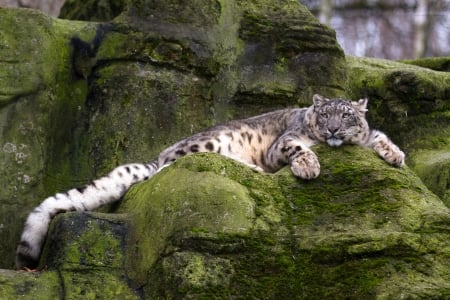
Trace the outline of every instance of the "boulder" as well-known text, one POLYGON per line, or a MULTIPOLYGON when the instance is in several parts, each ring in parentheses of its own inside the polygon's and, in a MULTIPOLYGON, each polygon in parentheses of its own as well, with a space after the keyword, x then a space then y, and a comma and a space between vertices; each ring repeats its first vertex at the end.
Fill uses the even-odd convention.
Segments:
POLYGON ((134 211, 138 240, 131 239, 137 249, 161 249, 158 256, 139 255, 137 250, 132 256, 138 259, 132 267, 134 280, 148 283, 144 290, 152 298, 214 298, 325 299, 374 298, 387 299, 399 297, 423 299, 430 298, 444 298, 450 296, 450 286, 445 279, 449 274, 447 257, 450 219, 449 210, 439 199, 425 188, 418 177, 409 169, 396 169, 387 165, 370 150, 350 146, 337 149, 321 146, 316 148, 322 164, 322 174, 317 180, 305 181, 293 177, 288 167, 273 175, 261 174, 226 159, 209 155, 187 157, 149 182, 136 186, 128 195, 118 211, 134 211), (220 176, 214 185, 205 184, 200 190, 190 190, 199 177, 215 179, 220 176), (246 193, 238 197, 230 197, 222 188, 227 185, 238 194, 246 193), (157 225, 165 228, 154 233, 153 219, 164 220, 157 225), (153 243, 167 229, 165 244, 153 243), (204 210, 200 208, 208 194, 212 196, 204 210), (232 198, 242 199, 236 205, 232 198), (236 214, 235 205, 242 206, 236 214), (203 222, 210 217, 214 222, 203 222))
POLYGON ((287 167, 275 174, 259 173, 229 159, 213 154, 201 154, 184 157, 149 180, 134 186, 117 208, 118 214, 70 213, 57 216, 52 224, 41 264, 49 269, 38 274, 22 274, 18 277, 0 277, 11 288, 4 295, 17 295, 20 286, 25 297, 28 290, 32 290, 36 296, 60 289, 62 297, 77 295, 135 297, 154 299, 218 299, 241 298, 297 299, 391 299, 401 297, 412 299, 444 299, 450 296, 449 266, 450 211, 421 181, 409 168, 399 169, 389 166, 371 150, 349 145, 337 149, 324 146, 314 147, 322 163, 322 172, 317 180, 307 181, 295 178, 287 167), (25 284, 42 289, 25 289, 25 284))

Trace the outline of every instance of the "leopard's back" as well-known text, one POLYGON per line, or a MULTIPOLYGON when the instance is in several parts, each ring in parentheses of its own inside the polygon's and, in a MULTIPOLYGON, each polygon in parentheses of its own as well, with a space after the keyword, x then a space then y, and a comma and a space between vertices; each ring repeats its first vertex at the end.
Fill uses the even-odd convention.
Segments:
POLYGON ((294 123, 298 123, 302 124, 306 112, 306 108, 298 109, 296 108, 279 110, 243 120, 233 120, 223 125, 219 125, 180 141, 163 151, 159 156, 158 161, 160 165, 168 165, 180 157, 189 154, 200 152, 214 152, 265 171, 273 171, 267 166, 265 156, 268 150, 277 138, 281 135, 294 123))

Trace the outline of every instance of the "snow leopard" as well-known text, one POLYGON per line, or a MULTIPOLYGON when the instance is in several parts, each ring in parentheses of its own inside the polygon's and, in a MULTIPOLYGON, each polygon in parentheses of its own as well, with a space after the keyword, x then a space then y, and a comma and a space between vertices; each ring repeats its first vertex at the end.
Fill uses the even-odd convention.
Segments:
POLYGON ((48 197, 28 215, 16 253, 16 268, 29 270, 37 267, 42 246, 46 237, 50 222, 56 214, 69 211, 90 211, 109 203, 119 200, 133 184, 147 180, 182 156, 199 152, 214 152, 235 160, 259 171, 274 173, 288 164, 294 176, 304 180, 310 180, 319 176, 321 167, 317 156, 309 147, 319 143, 324 143, 336 148, 344 144, 352 144, 371 148, 390 165, 397 167, 404 166, 405 154, 382 132, 369 127, 366 117, 368 100, 365 98, 354 101, 341 98, 327 98, 317 94, 313 96, 312 106, 304 108, 291 108, 278 110, 246 119, 231 121, 223 125, 219 125, 181 140, 161 152, 157 158, 147 163, 135 163, 119 166, 103 177, 94 180, 88 184, 48 197))

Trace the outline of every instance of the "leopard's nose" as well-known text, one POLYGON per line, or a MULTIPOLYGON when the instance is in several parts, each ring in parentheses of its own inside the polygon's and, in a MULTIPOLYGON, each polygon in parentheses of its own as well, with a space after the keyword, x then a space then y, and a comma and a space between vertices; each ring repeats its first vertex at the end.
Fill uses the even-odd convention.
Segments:
POLYGON ((328 126, 328 131, 332 134, 334 135, 335 134, 338 132, 339 128, 338 126, 328 126))

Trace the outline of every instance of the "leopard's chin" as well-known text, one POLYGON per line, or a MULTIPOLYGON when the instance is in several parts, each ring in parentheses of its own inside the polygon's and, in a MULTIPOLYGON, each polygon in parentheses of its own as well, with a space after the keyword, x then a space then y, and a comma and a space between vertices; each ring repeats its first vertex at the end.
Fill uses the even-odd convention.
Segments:
POLYGON ((342 140, 335 137, 331 137, 326 140, 326 141, 329 146, 334 147, 338 147, 342 145, 343 143, 343 141, 342 140))

